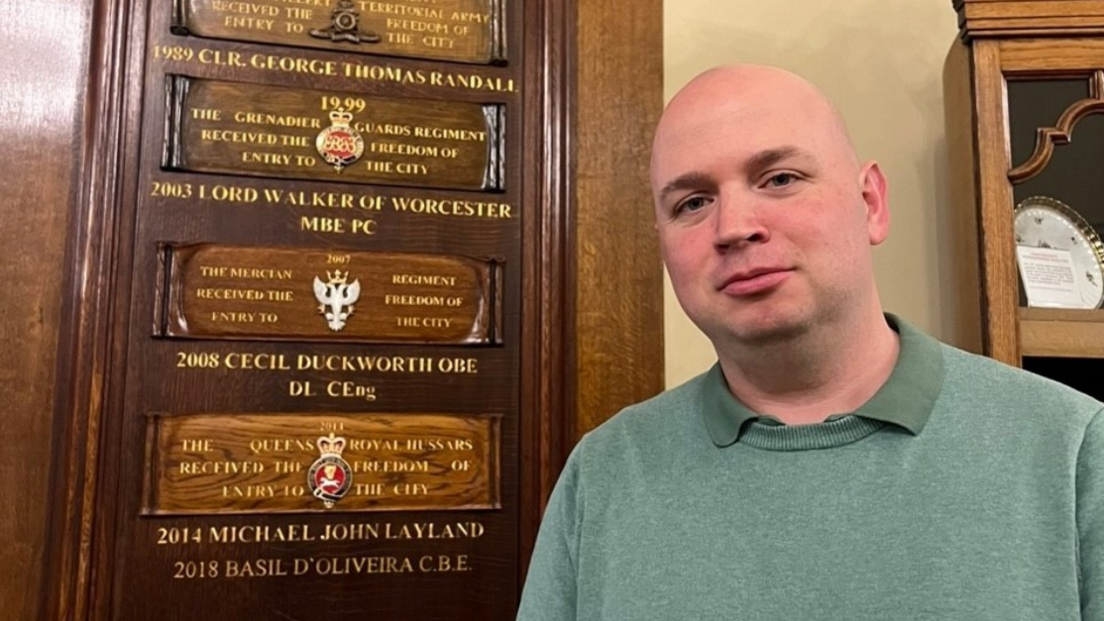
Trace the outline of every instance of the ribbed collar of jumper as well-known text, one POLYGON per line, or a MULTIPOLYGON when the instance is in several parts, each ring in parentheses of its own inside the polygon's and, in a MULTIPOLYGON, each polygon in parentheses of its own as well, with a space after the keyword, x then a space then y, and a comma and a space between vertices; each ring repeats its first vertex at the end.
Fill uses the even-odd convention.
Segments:
POLYGON ((772 416, 753 412, 735 398, 729 390, 719 363, 707 372, 702 385, 703 420, 712 440, 719 447, 729 446, 738 441, 759 448, 771 450, 804 450, 835 447, 854 442, 888 425, 899 427, 916 436, 921 432, 942 389, 944 369, 941 343, 894 315, 886 314, 887 323, 900 335, 900 351, 894 368, 886 382, 871 398, 854 412, 837 414, 818 424, 787 426, 772 416))

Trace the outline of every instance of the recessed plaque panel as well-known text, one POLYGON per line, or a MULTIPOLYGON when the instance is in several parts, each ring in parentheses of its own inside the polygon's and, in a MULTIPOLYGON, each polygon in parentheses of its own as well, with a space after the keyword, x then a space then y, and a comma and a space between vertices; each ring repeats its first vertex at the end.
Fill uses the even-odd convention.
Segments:
POLYGON ((504 106, 494 104, 372 97, 361 94, 285 88, 169 75, 166 79, 166 117, 162 169, 171 170, 304 179, 332 182, 371 183, 416 187, 503 191, 503 152, 504 106))
POLYGON ((361 342, 399 342, 453 344, 495 344, 501 342, 501 263, 444 255, 225 246, 209 244, 160 244, 154 335, 163 337, 361 342))
POLYGON ((334 50, 344 52, 387 55, 475 63, 498 63, 505 60, 503 29, 503 0, 390 0, 383 2, 360 0, 303 0, 292 3, 282 0, 175 0, 172 31, 177 34, 191 34, 205 37, 334 50))
POLYGON ((306 512, 319 511, 449 510, 492 509, 499 508, 499 458, 500 416, 421 414, 200 414, 192 415, 151 415, 148 420, 145 513, 162 515, 185 514, 306 512))

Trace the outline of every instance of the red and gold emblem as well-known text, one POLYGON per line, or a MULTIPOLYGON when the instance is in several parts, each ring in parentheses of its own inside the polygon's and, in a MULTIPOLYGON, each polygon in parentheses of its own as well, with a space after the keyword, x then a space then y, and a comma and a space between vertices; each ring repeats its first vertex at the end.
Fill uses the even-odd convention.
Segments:
POLYGON ((327 436, 318 437, 317 443, 321 456, 312 464, 308 474, 308 484, 313 495, 323 501, 326 508, 332 508, 334 504, 346 495, 351 487, 352 479, 351 467, 341 456, 347 441, 341 437, 336 437, 332 432, 327 436))
POLYGON ((364 142, 359 132, 349 125, 353 118, 352 114, 340 108, 330 111, 329 116, 332 124, 320 132, 316 139, 316 149, 323 159, 334 167, 339 172, 345 167, 355 162, 362 155, 364 148, 364 142))

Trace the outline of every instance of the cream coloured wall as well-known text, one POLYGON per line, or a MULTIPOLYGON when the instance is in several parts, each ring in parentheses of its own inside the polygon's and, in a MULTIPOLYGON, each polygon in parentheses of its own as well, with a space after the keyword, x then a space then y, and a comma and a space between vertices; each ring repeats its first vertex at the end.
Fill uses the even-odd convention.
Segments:
MULTIPOLYGON (((950 235, 943 206, 948 202, 942 94, 942 69, 945 56, 957 35, 957 18, 949 0, 665 0, 665 94, 668 99, 698 72, 721 63, 751 62, 775 65, 801 74, 821 87, 839 108, 849 126, 860 158, 879 160, 890 183, 891 238, 875 251, 875 269, 884 307, 938 337, 954 342, 959 321, 952 310, 950 281, 953 267, 941 254, 941 241, 950 235)), ((668 284, 665 294, 666 385, 675 386, 710 366, 716 358, 711 346, 681 311, 668 284)))

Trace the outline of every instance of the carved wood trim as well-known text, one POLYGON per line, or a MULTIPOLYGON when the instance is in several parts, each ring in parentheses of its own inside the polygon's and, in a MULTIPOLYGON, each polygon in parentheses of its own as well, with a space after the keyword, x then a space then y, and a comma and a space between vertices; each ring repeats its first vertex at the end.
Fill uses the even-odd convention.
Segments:
POLYGON ((958 14, 961 37, 966 40, 977 38, 1021 36, 1054 36, 1095 34, 1104 30, 1104 3, 1100 0, 953 0, 953 5, 958 14))
POLYGON ((93 548, 99 544, 95 520, 101 517, 97 510, 100 435, 108 398, 106 370, 111 368, 112 311, 117 233, 117 190, 123 169, 118 166, 124 148, 127 34, 132 14, 125 0, 100 0, 93 7, 89 66, 91 70, 84 117, 80 192, 71 232, 65 318, 59 338, 60 349, 71 355, 59 357, 57 387, 68 386, 68 391, 60 390, 56 410, 57 430, 53 453, 52 483, 54 512, 50 526, 49 563, 42 592, 44 619, 75 620, 92 618, 91 600, 94 577, 93 548))
POLYGON ((1064 145, 1072 141, 1073 129, 1080 120, 1092 114, 1104 112, 1104 71, 1098 70, 1092 75, 1090 85, 1090 97, 1074 102, 1061 114, 1055 126, 1037 129, 1034 152, 1026 162, 1012 169, 1008 174, 1009 180, 1015 184, 1024 182, 1039 174, 1048 164, 1054 152, 1055 145, 1064 145))
POLYGON ((519 586, 523 583, 546 502, 562 468, 569 447, 565 444, 575 415, 571 408, 574 387, 569 372, 573 356, 569 327, 572 323, 570 264, 572 210, 571 175, 573 168, 571 133, 575 83, 571 78, 574 67, 574 24, 575 4, 573 0, 542 0, 529 6, 535 17, 525 20, 530 31, 525 52, 530 66, 540 70, 526 72, 525 91, 532 94, 533 103, 525 107, 527 116, 525 143, 541 155, 536 176, 526 182, 525 195, 539 210, 540 217, 524 220, 524 236, 536 242, 527 244, 523 298, 526 302, 523 325, 531 331, 523 333, 522 376, 530 390, 522 398, 522 404, 531 415, 522 426, 522 472, 529 475, 521 479, 519 586))
POLYGON ((947 249, 951 253, 946 263, 941 262, 941 272, 946 271, 944 278, 954 283, 955 294, 948 301, 956 321, 954 333, 946 335, 952 344, 975 353, 983 352, 984 328, 982 324, 982 302, 980 236, 978 225, 980 217, 980 206, 978 201, 977 134, 974 121, 971 74, 973 66, 970 46, 957 40, 952 46, 944 67, 944 109, 949 162, 948 177, 951 202, 942 206, 946 219, 953 223, 947 249))
POLYGON ((998 42, 985 40, 973 42, 973 71, 972 75, 977 132, 978 198, 980 206, 979 223, 982 264, 981 268, 982 300, 985 330, 983 346, 985 354, 1003 362, 1018 366, 1020 362, 1018 322, 1018 285, 1014 246, 1013 220, 1010 216, 1013 200, 1011 183, 1003 172, 1009 169, 1009 137, 1008 133, 1005 80, 1000 70, 1000 50, 998 42))

